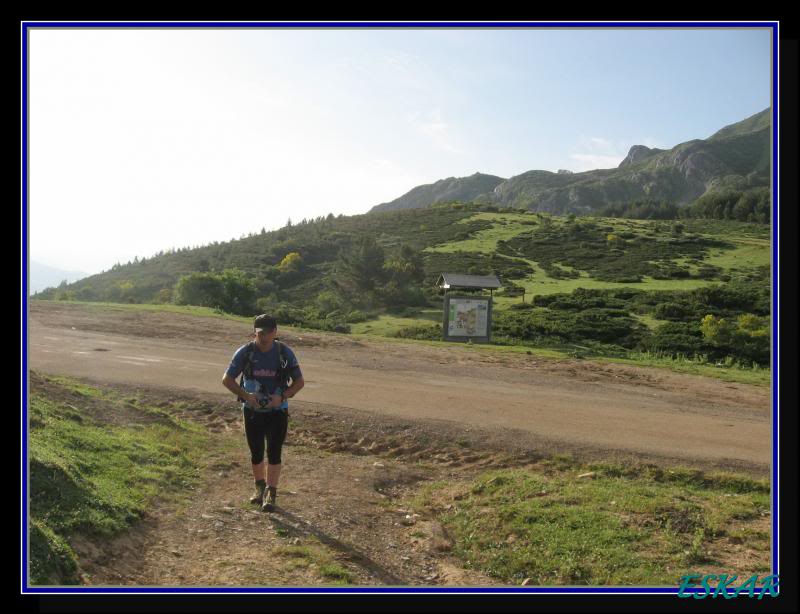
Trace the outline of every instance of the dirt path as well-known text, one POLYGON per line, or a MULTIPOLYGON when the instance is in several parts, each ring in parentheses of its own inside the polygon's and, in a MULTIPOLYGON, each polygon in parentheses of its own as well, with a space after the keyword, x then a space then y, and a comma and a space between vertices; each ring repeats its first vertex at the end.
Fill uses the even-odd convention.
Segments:
MULTIPOLYGON (((436 347, 387 342, 360 342, 346 336, 281 332, 281 337, 296 350, 308 384, 293 405, 300 409, 318 405, 336 416, 355 412, 416 422, 433 419, 474 430, 479 437, 505 442, 508 448, 574 452, 589 455, 621 455, 767 474, 771 457, 770 391, 761 388, 650 369, 576 361, 552 361, 463 347, 436 347)), ((248 341, 249 326, 232 321, 163 313, 101 309, 79 305, 35 302, 30 306, 30 367, 45 372, 90 378, 100 382, 164 386, 187 391, 220 394, 222 373, 236 347, 248 341)))
MULTIPOLYGON (((212 435, 210 449, 198 486, 185 501, 159 500, 135 528, 106 543, 78 536, 70 540, 79 557, 82 582, 91 585, 179 586, 318 586, 344 579, 355 585, 448 585, 489 586, 501 583, 476 571, 462 568, 449 552, 452 543, 437 521, 414 514, 407 504, 409 496, 422 481, 468 475, 488 465, 496 466, 523 461, 501 453, 475 454, 467 449, 458 449, 442 438, 427 447, 419 445, 420 439, 400 430, 402 425, 389 421, 354 432, 328 414, 310 408, 293 418, 283 457, 284 469, 277 510, 269 515, 247 501, 252 487, 248 453, 243 439, 241 417, 224 399, 150 387, 114 386, 121 396, 137 398, 205 426, 212 435), (174 411, 174 403, 189 400, 187 408, 174 411), (422 457, 433 459, 423 466, 414 462, 422 457)), ((137 416, 127 416, 135 424, 137 416)))

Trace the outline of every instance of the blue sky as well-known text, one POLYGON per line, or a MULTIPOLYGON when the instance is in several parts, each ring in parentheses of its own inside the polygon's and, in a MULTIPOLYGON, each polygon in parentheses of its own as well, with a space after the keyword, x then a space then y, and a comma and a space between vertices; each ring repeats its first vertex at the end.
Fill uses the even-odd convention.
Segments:
POLYGON ((508 177, 533 169, 579 171, 616 166, 634 144, 670 148, 689 139, 702 138, 770 106, 770 31, 765 29, 601 29, 397 29, 112 30, 100 29, 32 30, 30 38, 30 184, 31 258, 50 265, 93 272, 168 248, 227 240, 254 231, 329 213, 358 214, 424 183, 481 172, 508 177))

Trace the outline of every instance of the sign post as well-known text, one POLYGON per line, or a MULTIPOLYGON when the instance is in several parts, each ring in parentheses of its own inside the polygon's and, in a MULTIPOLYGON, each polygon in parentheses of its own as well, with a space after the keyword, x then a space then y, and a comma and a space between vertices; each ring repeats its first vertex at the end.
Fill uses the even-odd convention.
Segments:
POLYGON ((443 334, 443 340, 482 343, 491 343, 491 327, 492 305, 491 297, 447 294, 444 298, 444 311, 443 334))
POLYGON ((493 290, 503 287, 495 274, 487 275, 469 275, 445 272, 440 275, 437 285, 444 290, 443 317, 443 339, 448 341, 491 343, 491 336, 493 290), (456 288, 468 291, 490 291, 489 297, 483 294, 451 294, 450 291, 456 288))

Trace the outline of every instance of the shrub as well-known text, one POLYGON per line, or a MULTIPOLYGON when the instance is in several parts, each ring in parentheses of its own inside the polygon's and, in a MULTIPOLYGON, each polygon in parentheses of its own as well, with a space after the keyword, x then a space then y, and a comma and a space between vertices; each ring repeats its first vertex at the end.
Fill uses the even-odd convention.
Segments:
POLYGON ((506 296, 521 296, 525 294, 525 288, 507 280, 504 284, 503 288, 499 294, 506 296))
POLYGON ((155 302, 158 303, 172 303, 173 291, 171 288, 163 288, 156 293, 155 302))
POLYGON ((278 266, 279 270, 284 273, 291 272, 297 272, 302 268, 303 262, 302 256, 296 252, 290 252, 283 258, 278 266))
POLYGON ((628 315, 627 311, 603 308, 593 308, 577 312, 561 311, 552 311, 545 309, 521 309, 495 313, 493 329, 498 335, 529 341, 544 343, 563 343, 570 342, 579 343, 588 340, 634 348, 644 333, 644 327, 628 315))
POLYGON ((761 317, 751 314, 742 314, 735 318, 719 318, 709 314, 702 319, 700 329, 705 340, 713 347, 712 356, 717 359, 730 357, 746 363, 754 362, 763 366, 770 364, 770 323, 768 317, 761 317))
POLYGON ((366 321, 372 317, 359 310, 353 310, 346 314, 344 317, 345 320, 350 323, 358 323, 366 321))
POLYGON ((653 317, 662 320, 667 320, 680 321, 693 318, 694 311, 690 305, 683 303, 671 302, 657 304, 653 312, 653 317))
POLYGON ((642 340, 642 346, 646 351, 669 355, 676 359, 679 355, 694 356, 702 354, 707 354, 710 348, 704 341, 698 325, 685 322, 670 322, 661 325, 650 335, 642 340))
POLYGON ((226 269, 222 274, 210 273, 194 273, 181 277, 175 287, 175 303, 182 305, 194 305, 221 309, 226 312, 242 315, 252 315, 256 308, 256 289, 254 283, 245 272, 235 269, 226 269))

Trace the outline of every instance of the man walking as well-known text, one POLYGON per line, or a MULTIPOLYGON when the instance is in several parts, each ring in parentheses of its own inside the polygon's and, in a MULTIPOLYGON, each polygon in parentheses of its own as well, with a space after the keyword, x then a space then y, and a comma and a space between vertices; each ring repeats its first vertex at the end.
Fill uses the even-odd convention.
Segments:
POLYGON ((293 397, 305 384, 295 353, 286 345, 276 340, 277 324, 273 317, 263 314, 254 319, 254 340, 237 349, 222 379, 222 384, 242 401, 246 436, 251 456, 252 470, 257 490, 249 501, 259 504, 266 511, 273 511, 276 503, 277 489, 281 468, 281 450, 288 428, 288 399, 293 397), (268 463, 265 476, 264 464, 265 440, 268 463), (235 379, 242 373, 241 386, 235 379))

